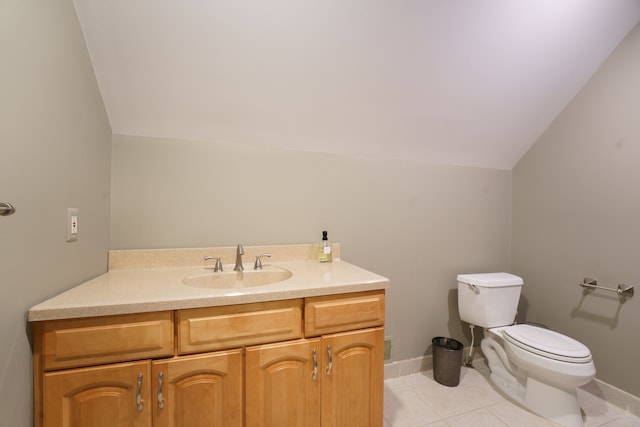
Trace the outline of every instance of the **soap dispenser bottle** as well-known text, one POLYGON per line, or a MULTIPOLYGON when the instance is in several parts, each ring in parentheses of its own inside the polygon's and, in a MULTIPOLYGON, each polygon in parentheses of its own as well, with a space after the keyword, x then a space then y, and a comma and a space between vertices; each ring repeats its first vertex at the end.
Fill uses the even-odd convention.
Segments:
POLYGON ((318 254, 318 262, 332 262, 332 248, 327 236, 327 230, 322 232, 323 235, 318 254))

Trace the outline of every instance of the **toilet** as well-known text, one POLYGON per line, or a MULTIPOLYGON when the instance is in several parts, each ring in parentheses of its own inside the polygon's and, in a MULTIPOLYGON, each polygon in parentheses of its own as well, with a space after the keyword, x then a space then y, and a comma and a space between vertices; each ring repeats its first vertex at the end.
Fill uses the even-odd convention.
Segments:
POLYGON ((514 324, 523 281, 520 277, 507 273, 484 273, 480 274, 461 274, 457 276, 458 286, 458 304, 461 321, 484 328, 485 337, 480 344, 491 372, 491 381, 510 398, 534 412, 559 424, 572 427, 583 427, 583 420, 577 398, 577 388, 591 381, 595 376, 595 369, 589 349, 581 343, 569 337, 542 327, 526 324, 514 324))

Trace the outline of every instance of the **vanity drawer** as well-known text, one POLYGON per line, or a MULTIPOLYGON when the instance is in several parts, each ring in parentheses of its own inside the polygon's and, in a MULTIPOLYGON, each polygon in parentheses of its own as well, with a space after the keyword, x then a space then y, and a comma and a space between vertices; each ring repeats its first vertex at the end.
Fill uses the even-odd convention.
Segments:
POLYGON ((301 338, 302 334, 302 298, 289 300, 181 310, 177 311, 178 337, 178 354, 187 354, 233 348, 301 338))
POLYGON ((164 312, 144 313, 99 317, 45 321, 41 326, 44 370, 48 370, 95 365, 148 358, 172 356, 174 352, 173 311, 164 312))
POLYGON ((338 295, 334 295, 306 298, 305 303, 305 337, 312 337, 325 334, 352 330, 384 325, 385 315, 385 300, 384 289, 375 291, 361 292, 338 295))

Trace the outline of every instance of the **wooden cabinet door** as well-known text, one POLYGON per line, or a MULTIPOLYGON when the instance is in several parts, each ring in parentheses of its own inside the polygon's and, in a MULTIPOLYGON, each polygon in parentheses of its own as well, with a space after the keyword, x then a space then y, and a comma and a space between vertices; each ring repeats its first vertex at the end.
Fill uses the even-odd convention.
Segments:
POLYGON ((150 404, 150 361, 135 362, 51 372, 44 374, 44 427, 150 427, 152 423, 150 404))
POLYGON ((154 427, 242 427, 242 350, 230 350, 153 362, 153 397, 154 427))
POLYGON ((321 412, 322 427, 382 427, 383 423, 384 352, 384 328, 379 328, 329 335, 322 338, 323 363, 321 412))
POLYGON ((275 344, 268 344, 246 349, 246 380, 245 384, 246 402, 246 427, 318 427, 320 423, 320 391, 321 371, 320 338, 308 340, 301 340, 275 344))

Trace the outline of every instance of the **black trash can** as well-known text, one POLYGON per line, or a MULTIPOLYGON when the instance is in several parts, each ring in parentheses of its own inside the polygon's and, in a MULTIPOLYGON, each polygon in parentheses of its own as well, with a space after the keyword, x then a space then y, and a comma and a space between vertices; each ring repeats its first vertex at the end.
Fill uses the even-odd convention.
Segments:
POLYGON ((432 339, 433 351, 433 371, 434 379, 439 383, 443 385, 453 387, 459 385, 462 360, 463 344, 454 339, 445 337, 436 337, 432 339))

